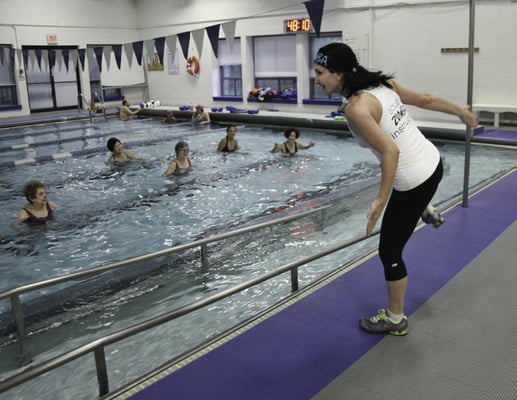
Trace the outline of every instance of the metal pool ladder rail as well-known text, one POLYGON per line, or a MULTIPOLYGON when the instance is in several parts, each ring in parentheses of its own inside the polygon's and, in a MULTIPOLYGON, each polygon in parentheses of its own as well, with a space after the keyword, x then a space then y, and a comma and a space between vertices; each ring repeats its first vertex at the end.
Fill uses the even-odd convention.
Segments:
MULTIPOLYGON (((105 353, 105 347, 112 344, 180 317, 266 281, 286 272, 290 272, 291 280, 291 292, 298 291, 298 267, 370 238, 374 235, 378 234, 379 230, 375 230, 370 236, 361 236, 299 260, 289 263, 269 272, 208 297, 181 307, 95 340, 64 353, 50 360, 43 362, 0 382, 0 394, 14 387, 90 353, 94 353, 95 363, 100 397, 110 394, 105 353)), ((256 225, 251 227, 242 229, 218 236, 228 237, 237 232, 248 231, 259 229, 256 225)), ((297 218, 316 212, 324 212, 327 207, 323 207, 306 213, 297 214, 297 218)), ((293 217, 286 217, 274 222, 278 223, 293 219, 293 217)), ((274 225, 270 222, 265 224, 260 224, 261 227, 274 225)), ((215 238, 208 238, 199 242, 213 241, 215 238)))

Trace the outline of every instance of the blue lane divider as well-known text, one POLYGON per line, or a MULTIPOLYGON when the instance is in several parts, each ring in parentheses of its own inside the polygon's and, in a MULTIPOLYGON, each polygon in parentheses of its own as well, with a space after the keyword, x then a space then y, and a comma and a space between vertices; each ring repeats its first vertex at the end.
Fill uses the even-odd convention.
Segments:
MULTIPOLYGON (((77 157, 106 152, 107 152, 106 146, 100 146, 94 148, 78 150, 69 152, 58 153, 50 155, 43 155, 32 158, 28 158, 12 161, 6 161, 0 162, 0 169, 11 168, 27 164, 34 164, 55 161, 73 157, 77 157)), ((179 137, 183 137, 186 130, 178 131, 179 135, 173 135, 165 137, 127 142, 123 142, 129 149, 133 146, 142 146, 175 140, 179 137)), ((210 134, 217 132, 226 131, 226 128, 223 128, 214 130, 188 133, 191 136, 205 134, 210 134)))

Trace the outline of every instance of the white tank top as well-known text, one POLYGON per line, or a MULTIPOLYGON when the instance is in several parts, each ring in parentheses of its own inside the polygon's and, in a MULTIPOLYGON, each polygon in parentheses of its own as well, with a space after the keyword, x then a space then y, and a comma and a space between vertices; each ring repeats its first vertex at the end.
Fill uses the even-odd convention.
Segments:
MULTIPOLYGON (((397 191, 405 191, 413 189, 427 180, 434 172, 440 160, 440 155, 438 149, 424 136, 408 113, 406 108, 395 91, 381 85, 381 86, 363 91, 376 97, 382 105, 382 115, 379 124, 382 130, 393 139, 399 150, 399 160, 393 186, 397 191)), ((362 137, 355 134, 350 130, 361 147, 370 147, 380 161, 380 154, 367 143, 362 137)))

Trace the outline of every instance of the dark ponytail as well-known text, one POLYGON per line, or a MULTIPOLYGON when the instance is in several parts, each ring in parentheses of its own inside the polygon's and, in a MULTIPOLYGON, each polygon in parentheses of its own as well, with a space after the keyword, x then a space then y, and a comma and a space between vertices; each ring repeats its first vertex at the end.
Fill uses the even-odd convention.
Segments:
POLYGON ((391 89, 393 88, 389 81, 394 78, 394 76, 385 74, 380 71, 370 71, 366 69, 359 64, 355 69, 356 70, 346 74, 346 87, 348 91, 348 97, 350 97, 358 91, 373 87, 376 87, 380 85, 383 85, 391 89))

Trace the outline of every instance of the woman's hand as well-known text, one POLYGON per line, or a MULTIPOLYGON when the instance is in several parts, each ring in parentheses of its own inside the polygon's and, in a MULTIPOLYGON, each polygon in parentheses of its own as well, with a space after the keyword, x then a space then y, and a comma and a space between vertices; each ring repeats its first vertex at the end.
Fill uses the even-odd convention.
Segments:
POLYGON ((377 198, 373 201, 367 216, 368 220, 366 232, 367 236, 370 236, 375 227, 376 224, 381 215, 385 205, 386 204, 379 199, 377 198))
POLYGON ((478 124, 478 122, 476 118, 472 112, 471 111, 469 106, 465 106, 460 116, 461 121, 471 128, 475 128, 478 124))

